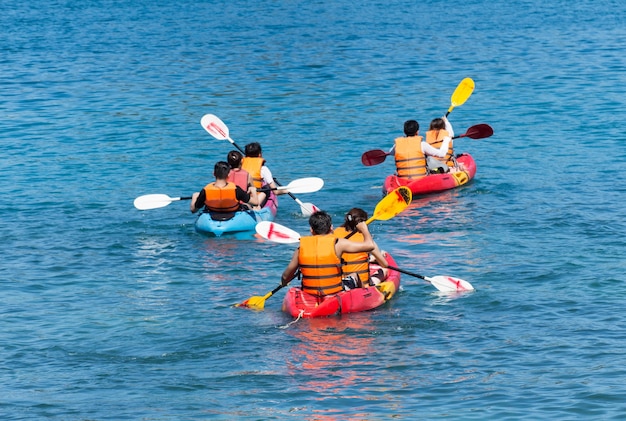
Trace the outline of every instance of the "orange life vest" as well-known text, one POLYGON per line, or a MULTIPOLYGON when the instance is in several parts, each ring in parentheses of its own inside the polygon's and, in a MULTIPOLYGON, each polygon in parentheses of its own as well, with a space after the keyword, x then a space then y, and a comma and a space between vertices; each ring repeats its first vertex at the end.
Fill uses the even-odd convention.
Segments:
MULTIPOLYGON (((449 132, 443 128, 438 130, 430 130, 426 132, 426 142, 437 149, 438 149, 442 146, 443 140, 446 136, 449 136, 449 132)), ((453 155, 453 144, 450 140, 447 153, 444 158, 436 157, 435 158, 441 161, 446 163, 449 167, 453 167, 454 163, 451 159, 453 155)))
POLYGON ((205 204, 209 211, 216 212, 234 212, 239 210, 240 206, 236 196, 236 185, 233 183, 227 183, 227 185, 221 188, 215 186, 215 183, 209 183, 204 189, 206 195, 205 204))
POLYGON ((248 172, 242 169, 231 169, 228 176, 227 181, 231 182, 239 186, 242 190, 247 191, 248 189, 248 179, 249 175, 248 172))
POLYGON ((242 161, 242 169, 248 172, 252 177, 253 183, 256 188, 261 188, 263 183, 263 179, 261 175, 261 169, 265 162, 265 160, 261 157, 244 157, 242 161))
POLYGON ((333 234, 300 237, 300 244, 298 261, 302 277, 302 290, 307 293, 318 296, 323 296, 335 294, 343 290, 341 271, 341 261, 337 256, 335 250, 335 244, 337 240, 333 234))
POLYGON ((416 136, 412 137, 401 137, 395 139, 395 158, 397 175, 402 178, 417 179, 427 175, 427 167, 426 158, 422 150, 421 143, 423 138, 420 136, 416 136))
MULTIPOLYGON (((370 277, 369 264, 369 252, 360 252, 358 253, 343 253, 342 258, 342 271, 344 276, 354 273, 358 275, 362 285, 368 285, 370 277)), ((348 232, 344 227, 339 227, 334 230, 334 235, 338 238, 345 238, 352 232, 348 232)), ((349 238, 349 240, 357 242, 362 242, 364 238, 362 233, 358 232, 349 238)))

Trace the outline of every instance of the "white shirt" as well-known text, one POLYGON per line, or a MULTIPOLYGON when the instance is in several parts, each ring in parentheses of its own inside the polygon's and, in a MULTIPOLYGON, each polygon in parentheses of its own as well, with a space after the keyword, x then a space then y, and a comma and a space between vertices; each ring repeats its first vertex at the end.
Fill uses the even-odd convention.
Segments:
POLYGON ((264 181, 265 184, 269 185, 274 182, 272 173, 271 172, 268 167, 267 168, 264 164, 261 169, 261 176, 264 181))

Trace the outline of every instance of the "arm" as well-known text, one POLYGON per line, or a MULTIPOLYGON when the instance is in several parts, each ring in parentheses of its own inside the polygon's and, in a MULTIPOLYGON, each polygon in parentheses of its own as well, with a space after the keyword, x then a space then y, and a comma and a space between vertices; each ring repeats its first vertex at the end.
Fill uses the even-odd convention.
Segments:
POLYGON ((338 257, 340 257, 344 253, 348 253, 371 252, 375 248, 375 244, 365 222, 361 222, 356 226, 357 230, 363 234, 364 238, 363 242, 356 242, 343 238, 338 239, 335 245, 335 250, 338 257))
POLYGON ((454 137, 454 132, 453 128, 451 124, 448 120, 446 116, 443 116, 442 119, 444 120, 445 126, 445 130, 448 131, 449 135, 451 138, 454 137))
MULTIPOLYGON (((267 166, 263 165, 261 169, 261 175, 265 183, 268 186, 273 189, 276 189, 277 187, 276 183, 274 182, 273 175, 271 171, 267 166)), ((287 191, 283 190, 274 190, 274 192, 277 196, 280 195, 288 193, 287 191)))
POLYGON ((242 189, 238 186, 236 186, 236 197, 239 201, 244 203, 248 203, 252 205, 257 205, 258 203, 258 199, 257 194, 255 188, 253 194, 250 194, 242 189))
POLYGON ((206 199, 206 193, 204 189, 203 188, 200 192, 196 192, 192 194, 192 198, 190 204, 190 212, 195 213, 203 207, 206 199))
POLYGON ((447 136, 443 141, 441 146, 438 150, 423 140, 421 144, 422 152, 426 155, 440 157, 442 158, 446 156, 449 146, 451 139, 447 136))
POLYGON ((299 253, 299 248, 294 251, 291 260, 281 276, 281 285, 285 286, 294 278, 299 266, 299 259, 298 261, 299 253))
POLYGON ((380 266, 385 268, 388 267, 388 263, 384 255, 379 248, 375 242, 374 244, 374 248, 371 252, 372 256, 376 259, 376 261, 380 266))

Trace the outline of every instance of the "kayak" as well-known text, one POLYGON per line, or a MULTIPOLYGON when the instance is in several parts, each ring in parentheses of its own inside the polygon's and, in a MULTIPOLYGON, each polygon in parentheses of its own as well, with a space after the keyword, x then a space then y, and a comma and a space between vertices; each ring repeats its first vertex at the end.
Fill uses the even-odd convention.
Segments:
MULTIPOLYGON (((319 297, 303 292, 300 287, 293 287, 289 289, 283 301, 282 310, 294 317, 312 318, 317 317, 322 317, 340 314, 368 311, 378 307, 390 300, 398 289, 400 284, 400 272, 389 270, 387 278, 377 286, 371 286, 346 290, 330 296, 319 297)), ((386 260, 390 266, 396 266, 394 259, 386 252, 386 260)), ((374 273, 381 267, 375 264, 370 264, 370 274, 374 273)))
POLYGON ((195 224, 195 228, 197 232, 211 236, 219 237, 225 234, 233 234, 245 232, 254 232, 258 222, 265 221, 273 221, 277 212, 278 202, 275 193, 272 191, 266 203, 262 209, 258 210, 245 210, 237 211, 233 217, 227 220, 221 221, 213 219, 209 212, 201 213, 196 220, 195 224))
POLYGON ((459 187, 466 184, 474 178, 476 171, 476 164, 471 155, 464 153, 456 156, 457 162, 462 165, 463 170, 452 171, 448 173, 436 174, 431 174, 421 178, 412 180, 398 177, 397 175, 390 175, 385 180, 383 188, 383 194, 387 194, 392 191, 401 186, 406 186, 410 188, 414 197, 420 195, 435 193, 459 187))

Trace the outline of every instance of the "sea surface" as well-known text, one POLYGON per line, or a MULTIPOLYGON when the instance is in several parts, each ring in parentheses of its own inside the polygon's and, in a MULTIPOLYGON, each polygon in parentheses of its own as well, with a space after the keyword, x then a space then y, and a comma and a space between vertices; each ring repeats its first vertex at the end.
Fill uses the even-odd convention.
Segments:
MULTIPOLYGON (((2 2, 0 45, 0 420, 435 420, 622 420, 626 415, 626 190, 623 179, 626 155, 626 10, 621 1, 354 1, 250 0, 219 1, 7 0, 2 2), (455 140, 456 151, 472 153, 479 167, 474 181, 459 190, 415 199, 409 209, 391 220, 370 223, 378 245, 393 255, 401 268, 425 276, 452 275, 473 283, 475 293, 445 295, 420 278, 402 275, 402 288, 390 303, 372 312, 311 320, 294 320, 281 311, 284 289, 267 299, 263 312, 231 306, 252 296, 264 295, 275 287, 295 247, 253 238, 210 238, 196 233, 188 201, 176 201, 160 209, 140 211, 133 207, 135 197, 155 193, 186 197, 212 180, 213 165, 234 147, 209 135, 199 123, 208 112, 223 119, 237 145, 260 141, 268 165, 282 185, 301 177, 323 177, 322 191, 296 197, 330 212, 338 226, 345 212, 356 205, 372 213, 380 199, 383 178, 394 171, 393 159, 369 168, 360 164, 363 151, 390 147, 407 119, 417 119, 423 129, 449 109, 454 88, 467 76, 476 82, 472 96, 448 116, 458 135, 479 122, 493 126, 492 138, 455 140)), ((296 201, 282 195, 276 222, 305 234, 309 226, 296 201)))

